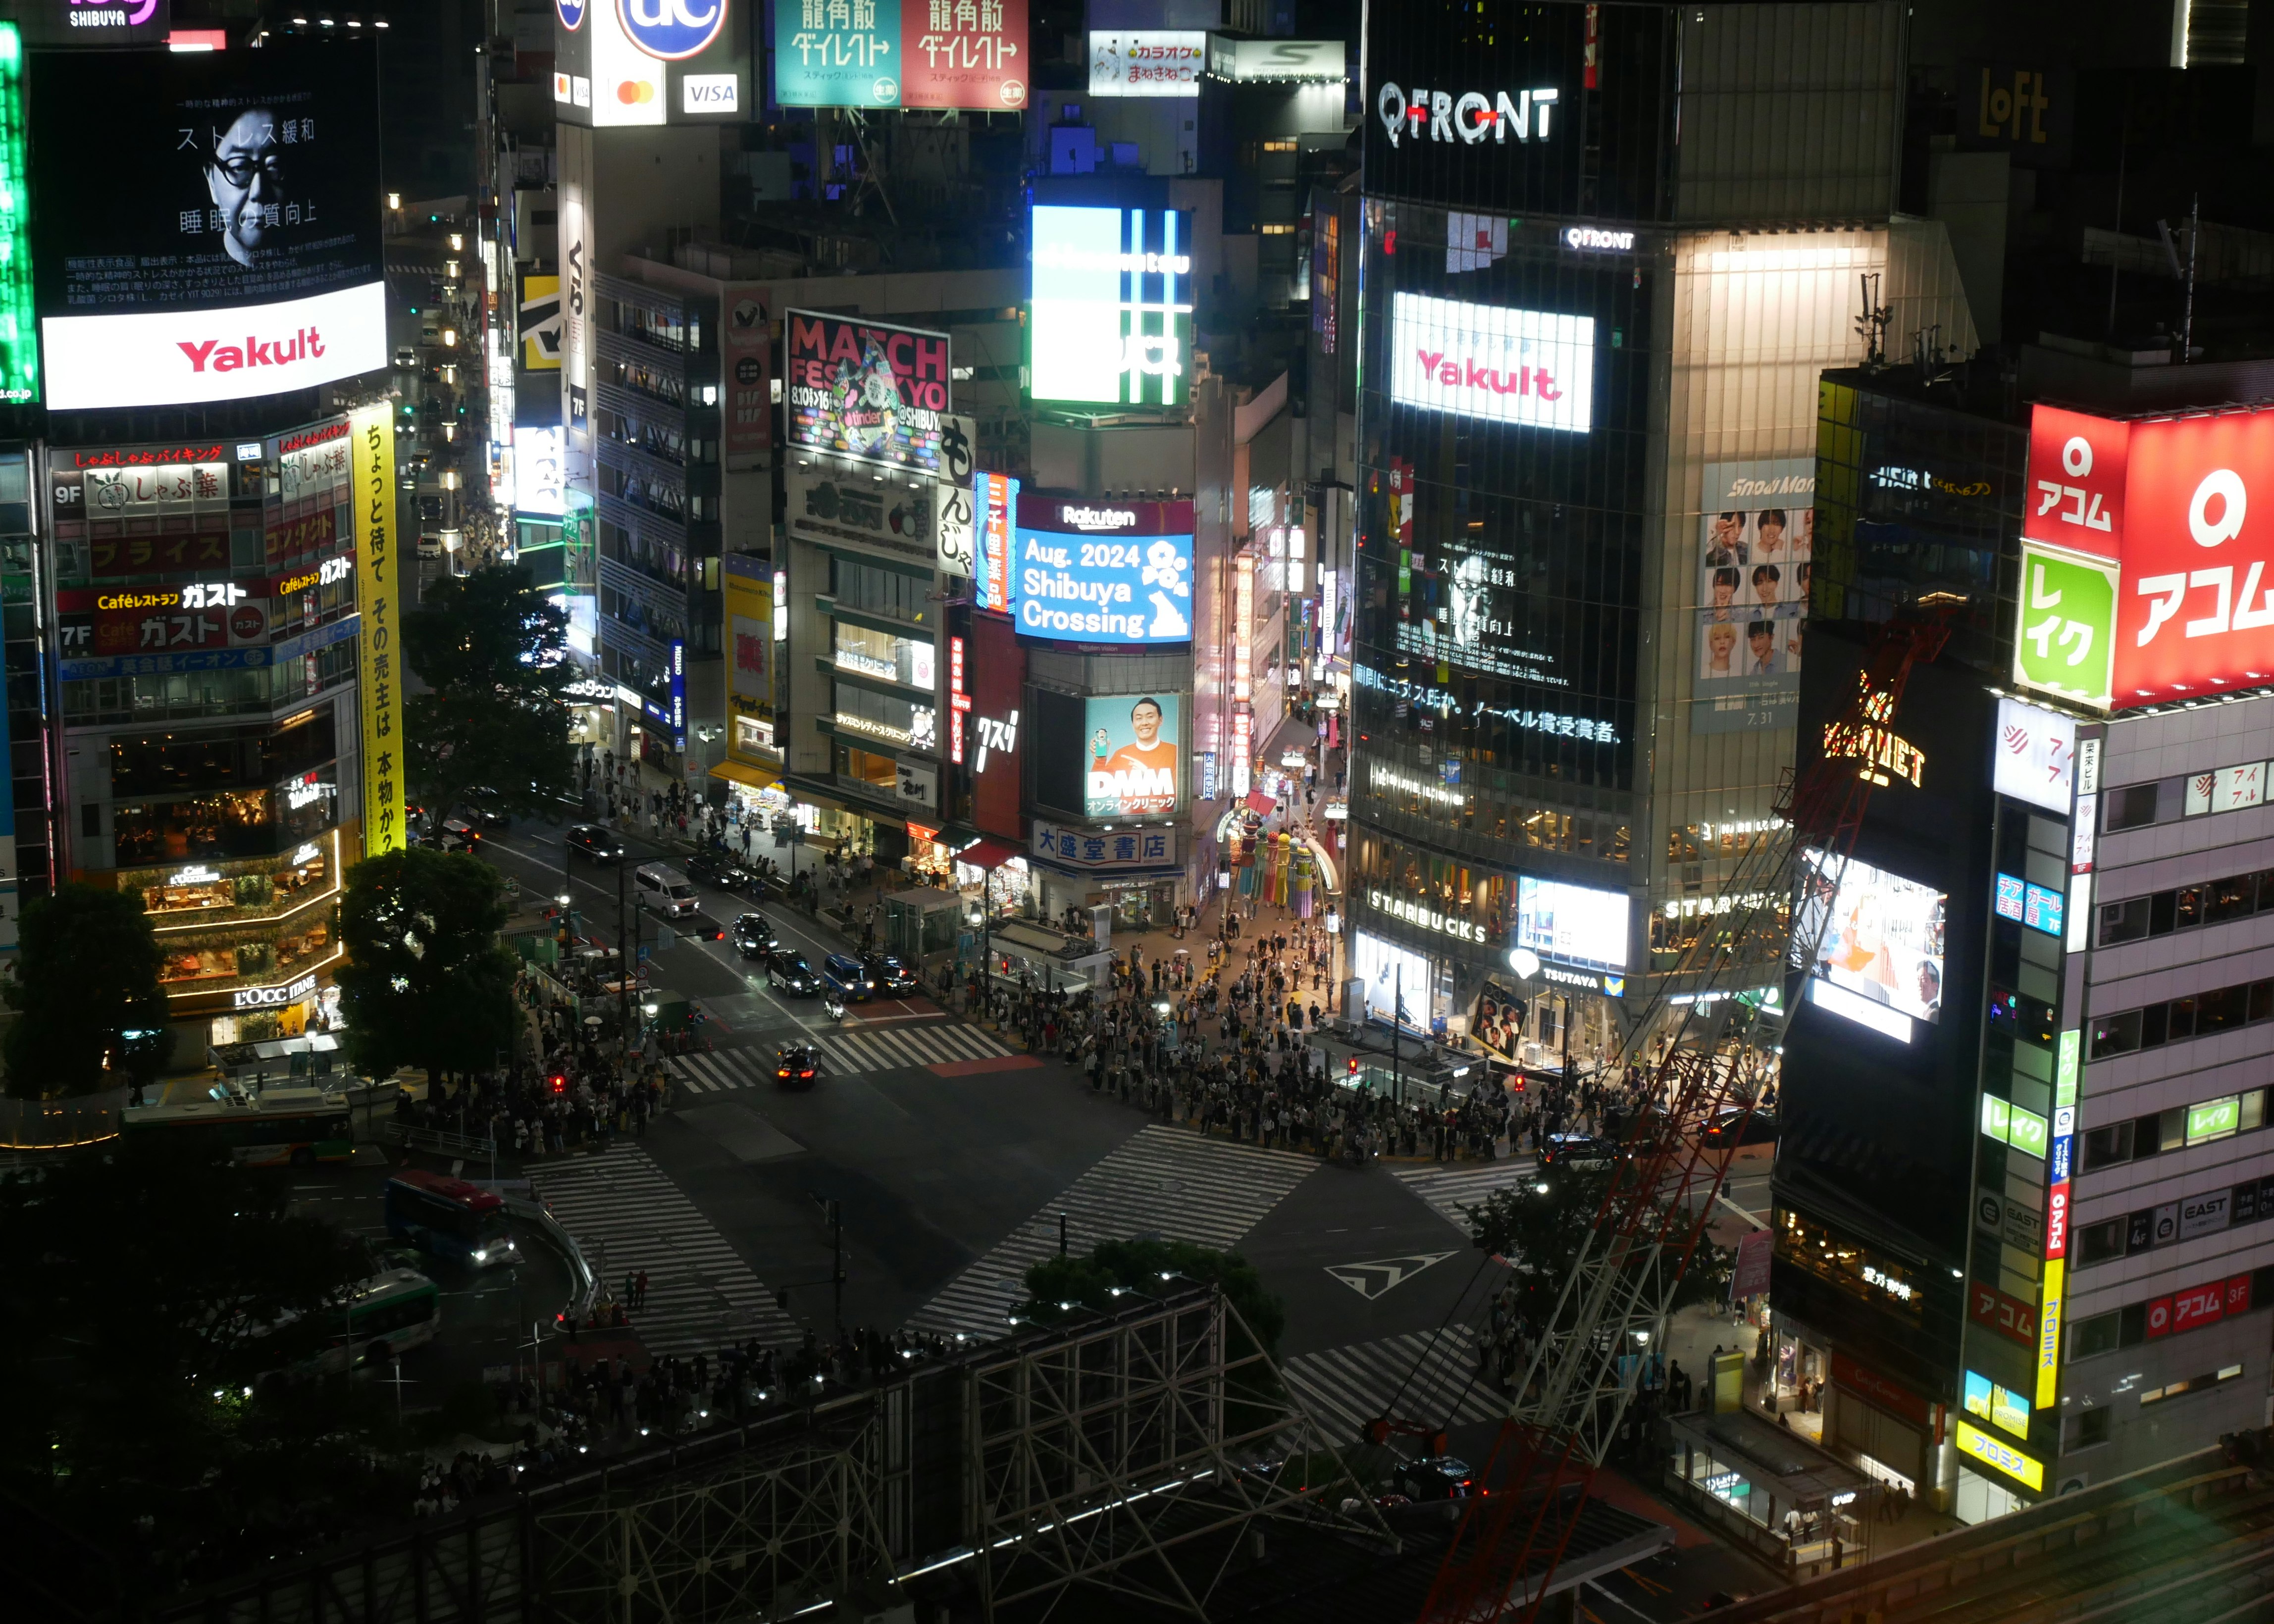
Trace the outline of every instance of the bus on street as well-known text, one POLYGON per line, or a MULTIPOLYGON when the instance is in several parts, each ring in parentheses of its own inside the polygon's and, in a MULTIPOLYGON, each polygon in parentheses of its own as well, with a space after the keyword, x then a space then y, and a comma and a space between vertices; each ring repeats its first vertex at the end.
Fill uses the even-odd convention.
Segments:
POLYGON ((493 1192, 466 1181, 410 1168, 395 1173, 385 1189, 385 1216, 389 1235, 432 1255, 477 1267, 517 1261, 517 1250, 507 1226, 502 1198, 493 1192))
POLYGON ((224 1100, 126 1108, 121 1116, 123 1136, 169 1133, 197 1143, 224 1147, 241 1164, 306 1166, 320 1162, 340 1163, 351 1160, 354 1137, 351 1109, 344 1096, 308 1088, 271 1090, 259 1100, 233 1095, 224 1100))

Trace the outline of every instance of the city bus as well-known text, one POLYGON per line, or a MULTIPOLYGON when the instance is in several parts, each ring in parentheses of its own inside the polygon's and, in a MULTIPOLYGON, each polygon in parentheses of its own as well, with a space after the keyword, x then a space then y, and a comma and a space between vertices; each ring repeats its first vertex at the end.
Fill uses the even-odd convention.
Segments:
POLYGON ((501 1196, 463 1180, 416 1169, 403 1169, 389 1179, 385 1190, 385 1216, 389 1235, 433 1255, 476 1267, 517 1261, 516 1246, 508 1229, 501 1196))
POLYGON ((296 1356, 284 1367, 295 1374, 342 1373, 386 1361, 433 1341, 440 1324, 440 1291, 434 1282, 415 1270, 400 1267, 385 1270, 352 1286, 344 1301, 309 1316, 290 1313, 255 1332, 258 1338, 278 1337, 278 1347, 291 1349, 296 1356))
POLYGON ((123 1135, 152 1135, 162 1131, 195 1142, 226 1147, 236 1160, 244 1164, 306 1166, 320 1162, 342 1163, 351 1160, 354 1136, 351 1110, 344 1096, 310 1089, 271 1090, 257 1100, 232 1095, 223 1100, 126 1108, 121 1115, 123 1135))

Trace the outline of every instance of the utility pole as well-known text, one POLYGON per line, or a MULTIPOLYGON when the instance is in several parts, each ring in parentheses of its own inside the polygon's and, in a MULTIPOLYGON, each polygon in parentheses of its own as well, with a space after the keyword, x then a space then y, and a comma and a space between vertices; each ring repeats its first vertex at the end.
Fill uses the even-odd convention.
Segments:
POLYGON ((618 1082, 620 1086, 624 1082, 626 1056, 629 1041, 629 1011, 630 962, 627 951, 627 916, 625 871, 628 853, 621 851, 617 860, 619 902, 619 1039, 618 1082))
POLYGON ((1402 1104, 1402 1079, 1400 1056, 1400 1027, 1404 1014, 1402 990, 1402 962, 1393 964, 1392 1056, 1393 1059, 1393 1102, 1402 1104))

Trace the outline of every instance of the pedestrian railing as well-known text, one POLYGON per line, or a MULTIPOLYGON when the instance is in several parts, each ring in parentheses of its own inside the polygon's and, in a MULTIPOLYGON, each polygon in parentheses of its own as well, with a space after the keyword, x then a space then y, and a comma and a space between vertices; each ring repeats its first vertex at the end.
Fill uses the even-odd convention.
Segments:
POLYGON ((121 1114, 128 1101, 129 1089, 122 1086, 100 1093, 49 1101, 28 1101, 0 1098, 0 1148, 24 1150, 57 1150, 112 1138, 119 1132, 121 1114))

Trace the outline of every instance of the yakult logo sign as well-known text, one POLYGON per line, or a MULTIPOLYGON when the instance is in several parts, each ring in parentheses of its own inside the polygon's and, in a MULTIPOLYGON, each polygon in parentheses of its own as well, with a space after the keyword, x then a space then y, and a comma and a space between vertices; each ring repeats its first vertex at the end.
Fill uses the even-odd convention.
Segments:
POLYGON ((1394 82, 1385 82, 1376 96, 1376 112, 1393 149, 1407 139, 1474 146, 1488 139, 1504 146, 1511 135, 1519 144, 1549 138, 1553 112, 1559 100, 1559 90, 1550 87, 1488 93, 1475 91, 1453 92, 1417 87, 1409 92, 1394 82))
POLYGON ((312 326, 301 327, 289 337, 264 339, 254 334, 246 334, 241 343, 209 338, 200 342, 177 340, 177 346, 188 358, 193 372, 205 372, 209 363, 216 373, 252 367, 290 365, 305 358, 320 358, 326 352, 320 331, 312 326))
MULTIPOLYGON (((2105 703, 2115 710, 2274 683, 2274 410, 2246 410, 2172 419, 2120 422, 2039 407, 2033 416, 2024 538, 2079 556, 2071 565, 2052 555, 2025 564, 2020 675, 2041 687, 2061 687, 2049 660, 2061 650, 2089 665, 2104 657, 2113 664, 2105 703), (2113 574, 2112 590, 2088 591, 2088 566, 2113 574)), ((2074 692, 2098 701, 2089 681, 2074 692)))
POLYGON ((626 36, 642 52, 662 62, 684 60, 703 53, 717 39, 727 21, 728 0, 617 0, 618 15, 626 36))
POLYGON ((1400 292, 1393 296, 1391 390, 1400 402, 1422 409, 1583 433, 1591 430, 1594 324, 1592 318, 1483 305, 1400 292))
POLYGON ((41 329, 49 370, 49 405, 57 410, 219 402, 275 394, 383 370, 388 355, 384 283, 376 282, 312 297, 234 309, 44 318, 41 329))

